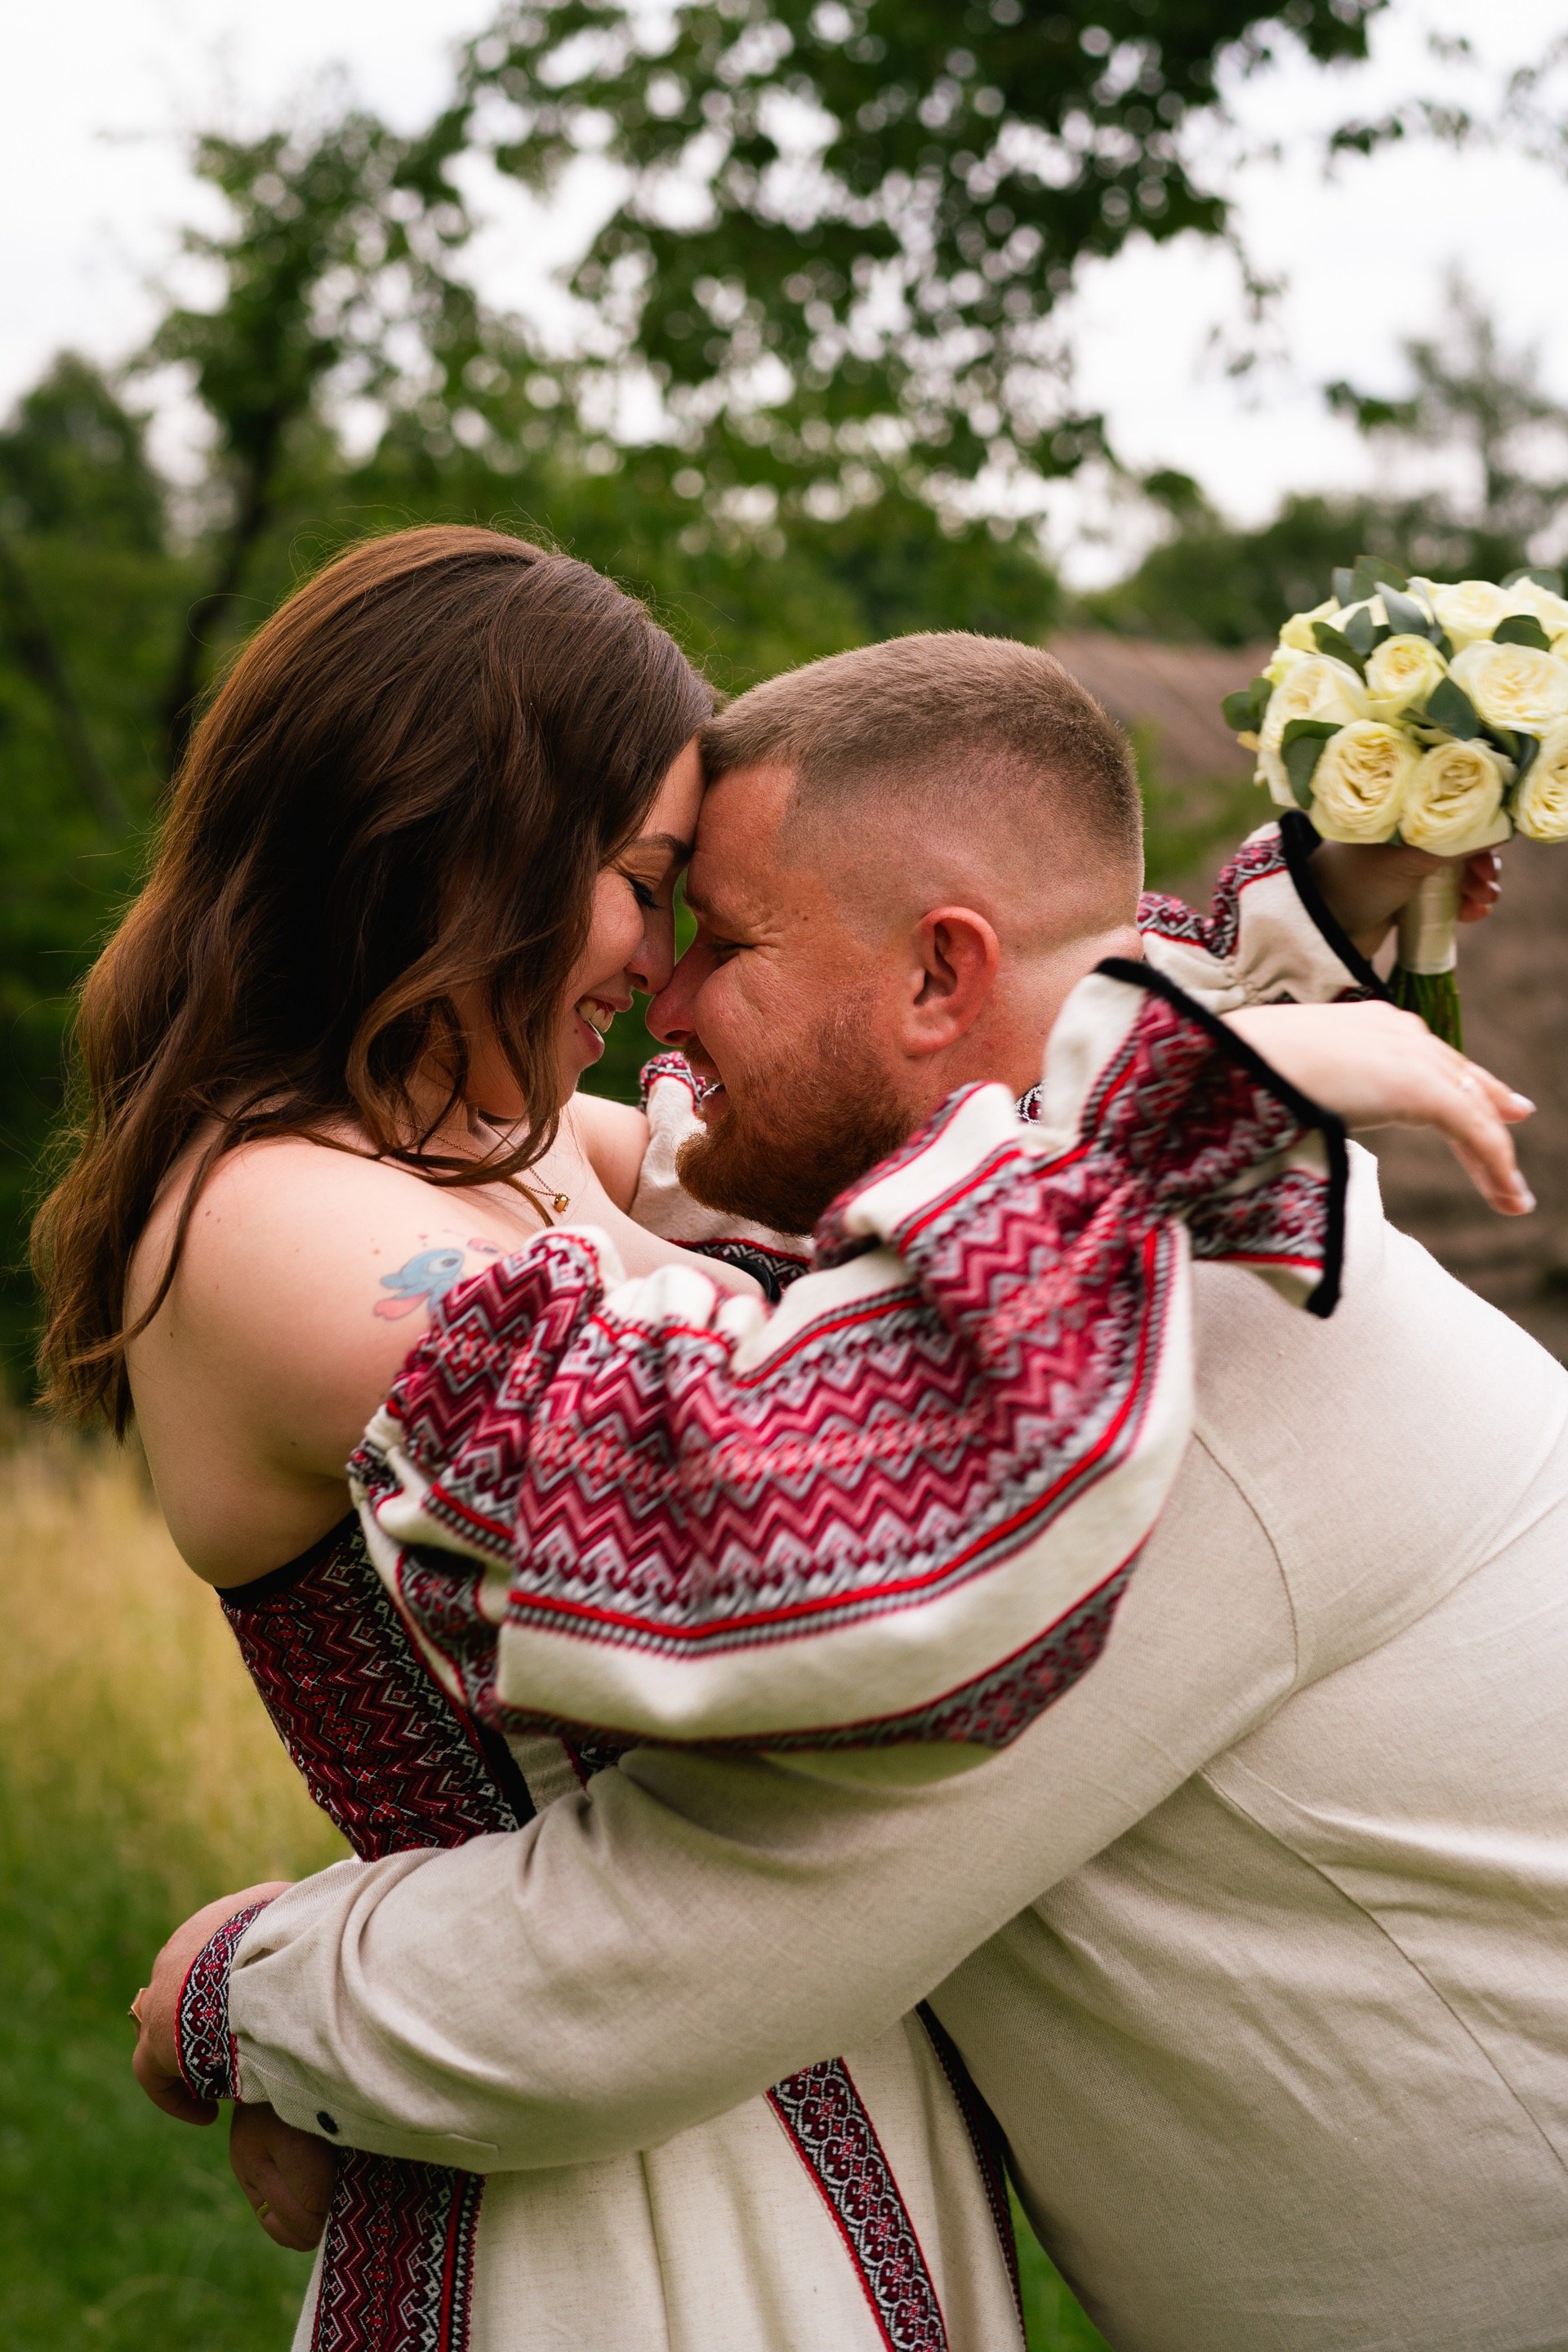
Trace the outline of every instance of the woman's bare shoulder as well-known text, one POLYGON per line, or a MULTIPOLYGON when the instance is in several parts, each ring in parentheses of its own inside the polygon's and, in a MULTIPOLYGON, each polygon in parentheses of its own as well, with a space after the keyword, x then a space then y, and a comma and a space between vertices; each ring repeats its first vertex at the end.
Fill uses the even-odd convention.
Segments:
MULTIPOLYGON (((338 1471, 376 1402, 425 1328, 430 1307, 466 1275, 529 1239, 540 1222, 524 1201, 481 1189, 446 1190, 388 1164, 294 1138, 258 1140, 225 1156, 202 1187, 193 1208, 169 1297, 130 1352, 139 1417, 161 1419, 161 1406, 199 1396, 204 1412, 281 1468, 338 1471)), ((193 1169, 177 1170, 136 1255, 128 1304, 134 1318, 154 1296, 193 1169)))

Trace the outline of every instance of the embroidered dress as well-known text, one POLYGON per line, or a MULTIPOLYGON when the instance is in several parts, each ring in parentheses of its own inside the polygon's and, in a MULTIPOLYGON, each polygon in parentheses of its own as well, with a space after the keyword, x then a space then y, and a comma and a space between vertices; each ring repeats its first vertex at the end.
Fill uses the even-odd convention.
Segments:
MULTIPOLYGON (((296 2339, 297 2352, 982 2352, 1021 2344, 1005 2196, 994 2129, 940 2027, 910 2017, 862 2053, 802 2069, 767 2095, 645 2154, 555 2172, 495 2174, 378 2156, 352 2146, 356 2118, 322 2111, 316 2127, 345 2147, 334 2202, 296 2339)), ((514 1828, 587 1779, 595 1759, 579 1745, 540 1738, 509 1746, 449 1704, 408 1635, 351 1520, 291 1566, 222 1599, 258 1688, 317 1800, 363 1860, 514 1828)), ((192 2085, 228 2097, 239 2087, 226 2016, 226 1967, 254 1911, 229 1924, 196 1960, 180 2005, 182 2065, 192 2085)))

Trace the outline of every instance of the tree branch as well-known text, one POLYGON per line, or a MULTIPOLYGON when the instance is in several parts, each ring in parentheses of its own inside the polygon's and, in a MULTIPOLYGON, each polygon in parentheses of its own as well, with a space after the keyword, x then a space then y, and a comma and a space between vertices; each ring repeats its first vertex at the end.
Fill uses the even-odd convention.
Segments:
POLYGON ((94 748, 60 649, 36 600, 25 569, 7 536, 0 531, 0 599, 13 647, 19 664, 49 701, 62 751, 83 797, 103 831, 113 837, 128 832, 131 821, 126 803, 94 748))

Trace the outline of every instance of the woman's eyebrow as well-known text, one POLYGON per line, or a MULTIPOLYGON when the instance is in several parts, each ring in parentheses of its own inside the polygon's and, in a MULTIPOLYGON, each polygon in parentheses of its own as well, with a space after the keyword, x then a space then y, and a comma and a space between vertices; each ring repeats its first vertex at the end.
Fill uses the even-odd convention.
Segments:
POLYGON ((682 865, 689 862, 693 853, 693 844, 668 833, 659 833, 637 837, 627 845, 630 850, 652 849, 665 852, 676 862, 682 865))

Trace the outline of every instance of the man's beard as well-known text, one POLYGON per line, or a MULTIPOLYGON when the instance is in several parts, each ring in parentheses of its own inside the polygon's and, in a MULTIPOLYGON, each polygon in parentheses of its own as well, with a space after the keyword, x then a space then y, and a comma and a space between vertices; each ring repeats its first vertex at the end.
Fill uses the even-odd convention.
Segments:
POLYGON ((749 1075, 740 1099, 726 1087, 722 1108, 706 1131, 685 1141, 677 1159, 680 1182, 692 1197, 706 1205, 792 1235, 810 1234, 833 1199, 907 1139, 916 1122, 900 1103, 889 1077, 868 1045, 865 1024, 852 1008, 839 1007, 808 1054, 794 1052, 749 1075))

